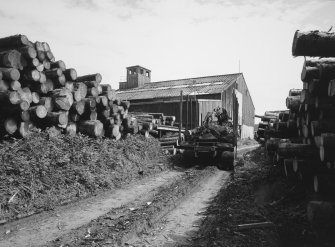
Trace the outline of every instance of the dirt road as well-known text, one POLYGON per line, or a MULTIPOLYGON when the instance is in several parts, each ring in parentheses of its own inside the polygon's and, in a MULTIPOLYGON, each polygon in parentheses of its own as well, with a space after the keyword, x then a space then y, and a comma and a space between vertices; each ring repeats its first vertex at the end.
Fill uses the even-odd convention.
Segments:
MULTIPOLYGON (((202 219, 199 213, 204 210, 211 199, 229 179, 229 172, 221 171, 214 167, 208 167, 199 170, 195 168, 174 170, 163 172, 150 178, 132 183, 121 189, 109 192, 65 206, 59 207, 55 211, 42 213, 31 217, 0 226, 0 246, 114 246, 124 246, 124 244, 138 246, 169 246, 178 243, 187 244, 192 235, 192 231, 197 229, 198 221, 202 219)), ((238 152, 245 152, 257 146, 250 146, 242 149, 238 152)))

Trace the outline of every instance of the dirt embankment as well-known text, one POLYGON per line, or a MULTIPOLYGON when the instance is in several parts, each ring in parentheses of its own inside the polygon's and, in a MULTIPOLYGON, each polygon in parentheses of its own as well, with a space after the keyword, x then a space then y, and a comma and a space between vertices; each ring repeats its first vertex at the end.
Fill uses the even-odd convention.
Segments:
MULTIPOLYGON (((187 246, 283 246, 306 246, 310 247, 315 246, 334 246, 335 241, 332 238, 334 229, 313 229, 307 220, 306 211, 306 205, 311 196, 310 192, 301 185, 287 181, 283 176, 282 167, 273 165, 265 156, 261 148, 255 151, 249 152, 238 159, 234 177, 230 182, 226 188, 222 188, 221 192, 212 200, 211 205, 203 215, 205 219, 203 220, 199 230, 194 236, 192 243, 187 244, 187 246), (237 225, 257 222, 273 222, 272 226, 257 228, 253 227, 245 230, 240 230, 237 225)), ((182 244, 178 246, 186 246, 182 244)))
POLYGON ((41 211, 52 209, 56 206, 90 196, 104 190, 119 187, 123 184, 150 174, 166 169, 166 165, 156 165, 160 163, 167 164, 167 157, 162 155, 157 140, 150 138, 146 139, 142 136, 131 136, 124 140, 116 141, 109 139, 93 139, 85 136, 79 135, 73 137, 60 134, 52 129, 45 132, 38 132, 34 133, 26 139, 17 140, 13 139, 0 143, 0 221, 10 220, 23 217, 41 211))

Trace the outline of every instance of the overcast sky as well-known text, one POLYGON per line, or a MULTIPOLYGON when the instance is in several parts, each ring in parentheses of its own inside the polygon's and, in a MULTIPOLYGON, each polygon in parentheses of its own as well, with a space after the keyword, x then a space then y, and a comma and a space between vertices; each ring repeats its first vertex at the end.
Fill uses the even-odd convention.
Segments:
POLYGON ((27 35, 31 41, 48 41, 56 58, 64 61, 68 67, 76 68, 79 75, 98 72, 102 74, 104 83, 110 83, 114 89, 118 89, 118 82, 126 76, 125 66, 140 65, 152 70, 152 81, 227 74, 239 72, 239 61, 256 109, 256 113, 262 114, 266 110, 274 110, 285 109, 285 99, 290 88, 303 88, 300 80, 303 58, 292 58, 291 47, 295 30, 328 30, 335 22, 335 0, 283 0, 279 1, 263 0, 61 0, 54 1, 43 0, 0 0, 1 6, 0 11, 1 37, 20 33, 27 35))

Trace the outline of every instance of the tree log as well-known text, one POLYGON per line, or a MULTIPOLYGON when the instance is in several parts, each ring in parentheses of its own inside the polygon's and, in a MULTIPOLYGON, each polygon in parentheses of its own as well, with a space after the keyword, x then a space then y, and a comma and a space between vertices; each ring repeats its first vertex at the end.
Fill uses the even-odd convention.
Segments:
POLYGON ((288 158, 314 158, 318 156, 318 150, 313 145, 307 144, 284 143, 283 143, 280 143, 278 146, 278 154, 283 157, 288 158))
POLYGON ((0 65, 3 67, 11 68, 15 68, 21 70, 25 67, 27 66, 27 62, 21 54, 21 53, 15 50, 12 50, 8 51, 0 52, 0 65))
POLYGON ((17 49, 25 59, 29 60, 33 59, 37 57, 37 53, 35 48, 30 46, 25 46, 17 49))
POLYGON ((64 72, 63 72, 65 76, 66 80, 71 81, 75 81, 77 78, 77 73, 75 69, 71 68, 69 69, 64 70, 64 72))
POLYGON ((43 66, 45 70, 50 70, 51 68, 51 63, 49 61, 45 60, 43 62, 43 66))
POLYGON ((76 135, 77 131, 77 127, 76 123, 72 122, 69 122, 66 127, 65 131, 67 135, 74 136, 76 135))
POLYGON ((56 78, 61 76, 62 74, 63 76, 63 73, 61 69, 59 68, 52 68, 52 69, 45 71, 46 76, 50 78, 56 78))
POLYGON ((103 92, 111 91, 112 89, 111 85, 109 84, 100 84, 101 87, 103 92))
POLYGON ((40 78, 40 72, 37 70, 27 70, 23 72, 23 78, 29 81, 32 81, 39 82, 40 78))
POLYGON ((328 86, 328 96, 335 96, 335 78, 334 80, 330 80, 328 86))
POLYGON ((305 32, 297 30, 294 36, 292 48, 292 56, 308 56, 329 57, 335 57, 335 35, 334 33, 318 31, 311 31, 305 32))
POLYGON ((297 111, 299 110, 300 102, 300 96, 288 96, 286 99, 286 104, 287 108, 293 111, 297 111))
POLYGON ((36 106, 33 106, 28 109, 30 115, 32 119, 38 119, 36 118, 42 119, 46 117, 47 115, 47 110, 44 106, 40 105, 36 106))
POLYGON ((20 73, 17 69, 11 68, 0 68, 0 72, 2 73, 2 77, 6 80, 12 81, 16 81, 20 79, 20 73))
POLYGON ((95 81, 99 84, 102 80, 102 77, 100 73, 96 73, 96 74, 85 75, 83 76, 77 77, 76 81, 79 82, 91 81, 95 81))
POLYGON ((78 123, 78 129, 81 133, 94 137, 100 137, 102 136, 104 132, 103 125, 99 120, 88 120, 86 121, 82 121, 78 123))
POLYGON ((11 81, 10 83, 10 87, 13 91, 17 91, 17 90, 21 89, 21 83, 18 81, 11 81))
POLYGON ((46 120, 53 124, 54 125, 67 125, 68 123, 68 112, 63 111, 60 111, 56 112, 48 112, 46 116, 46 120))
POLYGON ((289 92, 289 96, 299 96, 300 95, 302 90, 300 89, 290 89, 289 92))
POLYGON ((87 96, 87 86, 83 83, 74 83, 74 89, 75 93, 77 90, 81 96, 80 98, 83 99, 87 96))
POLYGON ((74 102, 71 107, 70 111, 73 112, 78 113, 76 114, 82 115, 85 111, 85 101, 77 101, 79 102, 74 102))
POLYGON ((65 71, 66 70, 66 66, 64 62, 61 60, 58 61, 49 63, 51 64, 51 69, 59 68, 61 71, 65 71))
POLYGON ((301 74, 301 80, 304 82, 309 82, 313 80, 314 79, 319 79, 320 77, 320 72, 318 67, 316 67, 304 66, 302 71, 301 74))
POLYGON ((18 123, 14 120, 16 119, 11 118, 7 118, 1 123, 0 123, 6 132, 11 135, 15 133, 18 127, 17 124, 18 123))
POLYGON ((64 88, 60 88, 62 89, 57 89, 51 92, 50 93, 51 97, 52 97, 55 109, 68 111, 73 103, 74 102, 73 99, 72 93, 68 90, 64 88))
POLYGON ((3 48, 9 49, 12 48, 19 48, 24 46, 28 46, 29 45, 29 41, 27 37, 24 35, 15 35, 13 36, 9 36, 4 38, 0 38, 0 47, 3 48))
POLYGON ((52 98, 50 97, 41 97, 39 103, 39 105, 43 105, 47 110, 47 112, 52 112, 54 107, 53 106, 52 98))
POLYGON ((31 90, 27 87, 25 87, 17 91, 19 94, 21 100, 26 101, 30 104, 30 102, 31 104, 33 100, 31 90))
POLYGON ((39 82, 41 83, 45 83, 47 80, 47 78, 44 72, 40 72, 40 77, 39 82))
POLYGON ((0 80, 0 92, 7 92, 9 88, 9 87, 8 83, 2 80, 0 80))
POLYGON ((93 87, 92 88, 88 88, 87 91, 87 96, 91 96, 96 97, 98 96, 98 92, 97 88, 93 87))
POLYGON ((311 124, 311 132, 312 136, 317 136, 322 134, 320 133, 325 133, 329 132, 331 133, 335 133, 335 120, 320 120, 318 121, 312 121, 311 124))

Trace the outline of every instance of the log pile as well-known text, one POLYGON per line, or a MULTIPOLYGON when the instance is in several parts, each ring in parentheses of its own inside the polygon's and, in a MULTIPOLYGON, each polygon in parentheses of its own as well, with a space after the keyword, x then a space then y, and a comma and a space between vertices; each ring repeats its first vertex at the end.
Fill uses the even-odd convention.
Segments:
POLYGON ((121 101, 115 97, 115 92, 109 84, 101 84, 102 76, 98 73, 88 75, 78 76, 75 68, 67 68, 63 60, 56 60, 47 42, 32 42, 24 35, 16 35, 0 39, 0 137, 8 136, 21 137, 26 137, 31 129, 35 127, 42 129, 53 126, 60 128, 66 133, 73 134, 79 132, 94 137, 104 136, 116 139, 120 139, 122 135, 139 133, 136 119, 128 115, 128 110, 130 105, 129 101, 121 101))
POLYGON ((334 153, 335 141, 335 33, 314 31, 310 32, 306 32, 296 31, 294 38, 292 52, 293 56, 317 56, 321 58, 305 58, 301 74, 301 79, 303 83, 303 89, 298 90, 294 89, 290 90, 289 95, 286 99, 286 105, 289 110, 289 113, 284 113, 275 120, 276 129, 284 129, 288 135, 277 135, 274 133, 265 137, 265 147, 269 154, 273 154, 275 161, 283 164, 286 176, 297 178, 313 188, 315 192, 325 192, 334 187, 335 177, 335 157, 334 153), (283 119, 287 119, 286 125, 281 123, 283 119))

